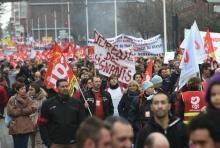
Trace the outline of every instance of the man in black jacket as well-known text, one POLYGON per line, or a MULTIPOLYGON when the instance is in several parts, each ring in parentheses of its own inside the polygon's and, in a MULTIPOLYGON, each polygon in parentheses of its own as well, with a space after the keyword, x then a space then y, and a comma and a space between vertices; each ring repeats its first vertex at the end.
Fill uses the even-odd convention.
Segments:
POLYGON ((157 93, 152 99, 151 110, 153 114, 153 116, 142 130, 138 134, 135 146, 137 148, 143 148, 144 146, 144 141, 148 135, 154 132, 158 132, 164 134, 167 138, 170 144, 170 148, 183 148, 187 147, 188 143, 188 141, 186 131, 186 127, 180 120, 180 119, 170 116, 169 113, 171 106, 167 95, 163 93, 157 93))
POLYGON ((66 79, 61 79, 57 80, 56 85, 58 91, 58 95, 45 101, 42 106, 41 110, 41 114, 38 120, 40 131, 41 137, 44 143, 50 148, 57 148, 55 147, 64 148, 62 147, 68 148, 72 148, 74 147, 75 139, 75 135, 77 130, 81 123, 85 118, 85 113, 83 105, 81 102, 69 96, 69 88, 68 83, 66 79))
MULTIPOLYGON (((88 111, 87 108, 89 107, 90 110, 93 115, 100 119, 104 119, 108 117, 109 116, 113 115, 114 111, 114 109, 111 96, 108 92, 103 90, 101 87, 101 78, 96 76, 96 77, 93 78, 93 87, 92 89, 85 92, 84 95, 85 98, 87 102, 85 102, 84 105, 86 109, 86 111, 88 111)), ((83 96, 81 96, 81 100, 84 102, 83 96)))

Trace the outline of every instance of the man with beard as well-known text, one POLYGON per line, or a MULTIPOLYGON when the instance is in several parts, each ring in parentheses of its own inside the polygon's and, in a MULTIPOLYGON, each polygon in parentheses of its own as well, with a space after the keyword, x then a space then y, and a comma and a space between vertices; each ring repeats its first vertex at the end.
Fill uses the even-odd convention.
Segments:
MULTIPOLYGON (((100 77, 96 76, 93 79, 93 88, 85 92, 84 95, 85 98, 87 102, 85 102, 83 98, 83 96, 81 96, 81 100, 84 101, 84 107, 85 105, 86 112, 89 106, 90 109, 92 114, 98 118, 103 120, 109 116, 113 115, 114 111, 114 109, 111 96, 108 91, 103 90, 103 89, 101 86, 102 81, 100 77)), ((86 114, 89 115, 89 112, 86 114)))
POLYGON ((73 148, 76 141, 75 139, 75 135, 77 130, 81 123, 85 118, 85 113, 83 105, 81 102, 69 96, 69 87, 68 83, 66 79, 61 79, 57 80, 56 85, 58 91, 58 95, 47 100, 43 103, 41 110, 41 114, 38 120, 41 137, 44 143, 50 148, 73 148))
POLYGON ((169 112, 171 107, 168 96, 164 93, 159 93, 154 96, 153 96, 151 104, 151 110, 153 115, 152 117, 143 129, 138 134, 135 146, 137 148, 144 148, 144 142, 145 140, 151 133, 156 132, 162 133, 168 140, 170 144, 170 148, 182 148, 187 147, 188 142, 187 137, 186 131, 186 127, 181 121, 181 120, 175 117, 170 115, 169 112))

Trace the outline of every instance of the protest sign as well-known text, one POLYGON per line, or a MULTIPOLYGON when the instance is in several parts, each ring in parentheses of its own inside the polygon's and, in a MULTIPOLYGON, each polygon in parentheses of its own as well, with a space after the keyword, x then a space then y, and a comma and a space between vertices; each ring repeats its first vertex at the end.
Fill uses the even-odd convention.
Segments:
MULTIPOLYGON (((116 38, 111 38, 105 39, 114 46, 121 49, 128 48, 133 51, 133 55, 140 57, 150 55, 156 55, 163 54, 163 46, 161 36, 159 35, 156 36, 145 40, 141 38, 137 38, 130 36, 122 34, 118 36, 114 37, 116 38)), ((93 39, 89 39, 89 45, 94 46, 94 41, 93 39)))
POLYGON ((94 34, 94 39, 95 47, 94 45, 95 61, 95 65, 96 69, 98 69, 100 73, 108 77, 113 74, 118 76, 119 77, 119 81, 127 84, 128 82, 132 80, 132 77, 135 73, 135 64, 132 59, 132 52, 127 49, 118 49, 115 47, 105 39, 102 35, 95 31, 94 34))
POLYGON ((175 52, 165 52, 164 58, 164 62, 165 64, 169 64, 169 61, 174 59, 175 57, 175 52))

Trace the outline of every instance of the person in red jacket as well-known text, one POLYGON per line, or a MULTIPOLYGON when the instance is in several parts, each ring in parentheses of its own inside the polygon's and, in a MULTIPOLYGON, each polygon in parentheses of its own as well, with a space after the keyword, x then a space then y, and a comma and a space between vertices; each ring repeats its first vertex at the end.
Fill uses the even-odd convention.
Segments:
POLYGON ((3 116, 4 114, 4 107, 6 106, 8 99, 7 92, 5 88, 3 88, 5 87, 0 85, 0 118, 1 118, 5 117, 3 116))
POLYGON ((179 103, 179 109, 177 115, 182 119, 185 124, 188 124, 191 120, 193 117, 197 116, 206 105, 205 100, 205 92, 203 91, 201 91, 201 81, 200 79, 196 77, 192 77, 187 83, 187 85, 188 91, 182 93, 182 96, 179 103))

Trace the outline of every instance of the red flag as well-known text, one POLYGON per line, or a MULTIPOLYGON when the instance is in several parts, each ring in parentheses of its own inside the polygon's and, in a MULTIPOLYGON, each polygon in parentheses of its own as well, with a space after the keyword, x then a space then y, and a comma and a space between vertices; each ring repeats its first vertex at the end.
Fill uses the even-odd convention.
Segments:
POLYGON ((53 89, 57 92, 56 83, 57 80, 63 78, 64 78, 68 81, 70 88, 70 95, 72 96, 74 91, 74 87, 76 80, 76 79, 71 68, 69 66, 64 57, 59 49, 59 47, 57 43, 55 41, 54 49, 52 53, 52 57, 49 62, 48 67, 45 78, 44 82, 46 86, 48 86, 53 89))
POLYGON ((64 44, 62 49, 61 50, 62 53, 67 53, 69 50, 70 44, 67 40, 64 44))
POLYGON ((205 37, 205 39, 204 43, 205 41, 204 45, 206 53, 207 55, 208 53, 208 56, 212 58, 214 60, 216 60, 215 51, 214 46, 213 48, 212 38, 211 38, 209 30, 208 29, 205 37))
POLYGON ((150 81, 152 78, 152 73, 153 65, 153 61, 154 60, 150 59, 149 58, 147 67, 144 78, 143 77, 143 81, 150 81))
POLYGON ((87 46, 88 52, 88 56, 90 61, 93 61, 94 60, 94 56, 95 52, 94 51, 94 46, 87 46))

